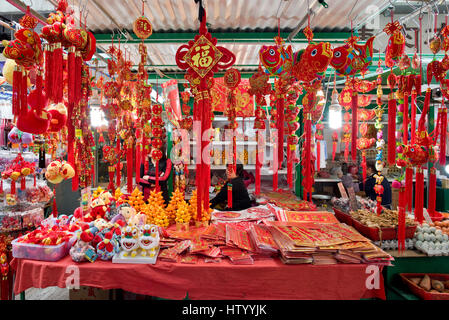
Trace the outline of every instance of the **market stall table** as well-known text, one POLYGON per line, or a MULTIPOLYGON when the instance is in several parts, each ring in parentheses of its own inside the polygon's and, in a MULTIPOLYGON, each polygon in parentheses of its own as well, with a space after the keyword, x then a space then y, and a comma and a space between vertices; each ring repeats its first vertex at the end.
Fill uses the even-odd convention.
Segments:
POLYGON ((68 256, 57 262, 50 262, 20 259, 14 259, 11 264, 16 271, 14 290, 16 295, 31 287, 40 288, 55 286, 66 288, 66 278, 74 273, 67 267, 75 265, 79 267, 80 285, 106 289, 121 289, 138 294, 154 296, 169 299, 183 299, 188 295, 188 299, 246 299, 250 300, 277 299, 281 300, 308 299, 343 299, 348 300, 374 298, 385 299, 385 294, 381 269, 378 289, 368 289, 366 283, 369 275, 366 264, 304 265, 286 265, 275 259, 257 259, 253 265, 234 265, 225 260, 219 263, 206 263, 201 261, 196 264, 187 264, 158 261, 155 265, 139 264, 115 264, 105 261, 77 264, 68 256))

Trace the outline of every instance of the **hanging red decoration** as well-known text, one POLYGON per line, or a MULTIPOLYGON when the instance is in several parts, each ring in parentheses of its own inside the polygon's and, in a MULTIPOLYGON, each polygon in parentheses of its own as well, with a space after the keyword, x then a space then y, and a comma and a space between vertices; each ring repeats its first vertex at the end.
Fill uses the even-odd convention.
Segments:
MULTIPOLYGON (((213 84, 211 76, 220 69, 226 69, 232 66, 235 61, 235 55, 231 52, 223 47, 216 46, 218 40, 212 37, 207 30, 206 23, 206 13, 203 8, 199 32, 194 40, 186 44, 180 46, 176 54, 176 63, 181 69, 186 70, 190 77, 191 81, 192 91, 195 99, 194 113, 198 114, 198 118, 201 122, 199 136, 203 136, 203 133, 211 127, 211 104, 209 91, 213 84), (195 81, 199 85, 192 86, 195 81)), ((197 220, 201 220, 202 212, 208 210, 209 206, 210 164, 209 159, 201 159, 204 161, 197 162, 197 197, 198 201, 197 210, 197 220)), ((199 141, 198 150, 202 155, 206 154, 202 151, 208 146, 208 141, 199 141)))

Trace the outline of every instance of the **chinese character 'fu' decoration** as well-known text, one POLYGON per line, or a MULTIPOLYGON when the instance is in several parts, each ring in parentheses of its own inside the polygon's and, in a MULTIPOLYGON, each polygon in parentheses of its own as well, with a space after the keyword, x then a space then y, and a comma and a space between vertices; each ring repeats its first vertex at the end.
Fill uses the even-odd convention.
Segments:
MULTIPOLYGON (((179 68, 187 70, 187 75, 195 101, 194 106, 194 119, 200 122, 200 133, 199 140, 207 140, 198 142, 199 149, 203 158, 208 157, 208 153, 203 151, 208 147, 209 143, 208 139, 202 139, 203 133, 207 130, 211 128, 211 119, 212 115, 211 106, 211 101, 209 91, 213 84, 212 78, 214 73, 221 69, 226 69, 232 66, 235 61, 235 55, 224 47, 216 46, 217 40, 207 31, 205 11, 202 11, 201 21, 198 35, 192 40, 180 47, 176 54, 176 62, 179 68)), ((202 212, 207 210, 209 207, 210 164, 209 159, 197 159, 197 172, 196 176, 197 196, 197 219, 201 221, 202 212)))

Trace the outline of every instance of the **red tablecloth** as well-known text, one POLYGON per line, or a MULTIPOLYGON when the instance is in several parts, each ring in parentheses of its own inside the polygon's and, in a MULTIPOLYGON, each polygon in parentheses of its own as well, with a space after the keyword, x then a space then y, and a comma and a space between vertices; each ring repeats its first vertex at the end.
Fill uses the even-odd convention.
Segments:
POLYGON ((71 265, 79 266, 80 276, 80 285, 108 289, 122 289, 126 291, 169 299, 183 299, 188 294, 188 299, 214 299, 218 300, 237 299, 251 299, 255 300, 272 299, 290 300, 295 299, 346 299, 376 298, 385 299, 382 271, 380 266, 379 289, 366 289, 366 280, 368 276, 366 272, 367 265, 361 264, 313 265, 285 265, 278 260, 268 259, 256 260, 254 265, 234 265, 226 260, 219 263, 204 263, 202 260, 196 264, 183 264, 158 261, 156 265, 136 264, 115 264, 104 261, 89 262, 77 264, 68 256, 57 262, 49 262, 19 259, 14 259, 11 264, 16 271, 14 290, 16 295, 31 287, 40 288, 55 286, 66 288, 66 277, 74 273, 65 269, 71 265))

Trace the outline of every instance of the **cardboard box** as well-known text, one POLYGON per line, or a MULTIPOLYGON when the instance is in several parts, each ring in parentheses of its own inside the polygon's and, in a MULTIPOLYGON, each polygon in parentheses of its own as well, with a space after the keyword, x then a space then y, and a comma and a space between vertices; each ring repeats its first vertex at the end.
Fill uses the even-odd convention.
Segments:
POLYGON ((399 197, 399 189, 397 188, 391 188, 392 192, 392 198, 391 209, 393 210, 397 210, 399 197))
POLYGON ((84 286, 81 286, 80 289, 70 289, 69 295, 69 299, 72 300, 115 300, 115 290, 105 290, 97 288, 84 286))

